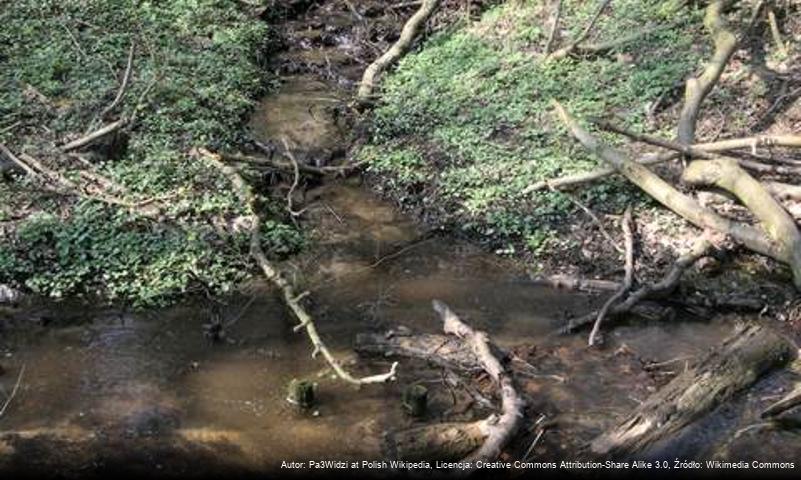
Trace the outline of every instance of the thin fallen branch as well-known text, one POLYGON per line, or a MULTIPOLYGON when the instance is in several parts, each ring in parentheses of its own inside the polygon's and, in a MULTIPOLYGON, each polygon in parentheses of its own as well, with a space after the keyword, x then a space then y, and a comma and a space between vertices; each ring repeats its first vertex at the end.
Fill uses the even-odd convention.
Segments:
POLYGON ((760 415, 761 419, 774 417, 784 412, 801 404, 801 386, 797 386, 781 399, 767 407, 760 415))
POLYGON ((295 157, 292 153, 287 138, 283 136, 282 140, 285 150, 286 155, 290 160, 293 166, 293 181, 287 194, 287 210, 293 218, 301 215, 304 211, 295 211, 293 207, 293 196, 300 180, 300 175, 299 164, 295 157))
MULTIPOLYGON (((603 224, 593 211, 591 210, 574 196, 567 192, 560 192, 564 196, 585 213, 596 225, 603 236, 608 240, 610 245, 618 251, 622 253, 622 250, 611 236, 606 230, 603 224)), ((558 191, 554 187, 550 187, 552 191, 558 191)))
POLYGON ((704 23, 712 38, 715 46, 715 50, 712 58, 701 75, 697 78, 691 78, 686 81, 685 100, 679 119, 677 138, 679 142, 688 145, 694 143, 697 119, 701 104, 718 81, 726 65, 736 49, 737 43, 737 38, 727 27, 722 15, 727 2, 726 0, 713 0, 707 7, 704 23))
POLYGON ((129 83, 133 67, 133 61, 135 49, 135 43, 132 42, 129 49, 125 71, 118 91, 113 101, 99 114, 99 118, 102 119, 117 107, 124 97, 129 83))
POLYGON ((621 284, 617 282, 613 281, 597 279, 589 279, 564 275, 539 275, 530 281, 535 285, 541 285, 551 287, 551 288, 593 292, 598 291, 616 291, 620 288, 621 284))
POLYGON ((497 458, 505 446, 516 432, 523 417, 524 401, 517 392, 510 376, 493 353, 487 334, 481 331, 476 331, 461 321, 458 317, 447 305, 435 299, 432 303, 435 311, 439 314, 443 321, 445 333, 454 335, 460 338, 469 345, 487 373, 491 376, 501 390, 501 417, 486 419, 481 426, 486 435, 483 445, 466 458, 474 461, 491 461, 497 458))
MULTIPOLYGON (((546 189, 561 189, 602 179, 608 176, 619 173, 617 169, 610 167, 596 169, 592 171, 569 175, 548 180, 539 181, 528 186, 522 190, 521 194, 526 195, 546 189)), ((637 163, 645 166, 663 163, 680 157, 678 153, 668 153, 656 156, 647 156, 637 159, 637 163)))
POLYGON ((90 144, 96 140, 114 132, 126 124, 127 120, 123 118, 105 125, 94 131, 80 138, 63 145, 60 149, 62 152, 66 152, 74 150, 90 144))
POLYGON ((569 44, 568 45, 549 54, 547 58, 551 60, 564 58, 573 53, 576 48, 587 39, 603 12, 611 2, 611 0, 604 0, 590 21, 580 35, 569 44))
POLYGON ((22 379, 25 371, 25 363, 21 367, 14 386, 11 392, 0 409, 0 418, 2 418, 11 402, 16 395, 21 384, 22 379))
MULTIPOLYGON (((705 159, 711 159, 720 157, 711 152, 729 151, 746 146, 751 147, 751 156, 755 155, 757 146, 776 145, 780 142, 785 146, 796 147, 801 147, 801 137, 793 135, 785 135, 769 137, 756 137, 745 139, 739 139, 701 144, 691 146, 641 133, 634 132, 606 121, 596 122, 599 128, 620 134, 640 142, 679 152, 688 157, 693 157, 705 159)), ((743 168, 763 174, 790 175, 801 175, 801 167, 768 164, 757 161, 745 159, 736 159, 737 163, 743 168)))
POLYGON ((620 152, 601 143, 578 123, 557 101, 553 103, 559 115, 573 135, 585 148, 598 156, 615 168, 628 179, 656 200, 691 223, 703 229, 709 229, 729 235, 737 242, 756 252, 789 264, 792 260, 785 249, 768 238, 756 227, 726 219, 715 212, 702 206, 693 198, 680 192, 642 165, 632 161, 620 152))
MULTIPOLYGON (((660 281, 653 284, 646 284, 635 291, 621 303, 612 307, 609 311, 607 316, 611 317, 623 315, 633 311, 636 306, 646 299, 663 298, 671 294, 676 288, 685 271, 712 248, 712 244, 704 237, 699 238, 687 253, 680 256, 674 263, 671 268, 660 281)), ((573 332, 593 322, 599 316, 594 312, 572 320, 559 332, 564 334, 573 332)))
POLYGON ((393 363, 389 372, 381 374, 359 378, 353 376, 347 372, 329 350, 319 335, 312 317, 300 303, 306 293, 297 294, 294 287, 268 259, 262 249, 260 232, 261 228, 261 221, 256 211, 256 199, 250 187, 236 170, 230 166, 223 163, 219 155, 214 154, 204 149, 197 152, 205 158, 224 175, 232 184, 243 205, 247 210, 250 221, 251 240, 250 245, 250 254, 259 266, 268 281, 279 289, 287 307, 299 322, 295 327, 295 331, 305 330, 308 337, 314 348, 312 354, 313 358, 321 354, 339 377, 348 383, 359 385, 377 383, 384 383, 395 378, 397 370, 398 362, 393 363))
POLYGON ((739 166, 735 160, 722 158, 711 160, 699 160, 692 163, 684 170, 681 178, 690 185, 712 185, 734 194, 761 222, 773 242, 780 247, 782 257, 786 258, 793 272, 796 289, 801 290, 801 236, 794 220, 783 207, 760 183, 739 166))
POLYGON ((555 11, 553 18, 552 28, 551 28, 544 50, 545 55, 550 54, 552 47, 554 41, 558 30, 561 17, 562 9, 562 0, 556 0, 555 11))
POLYGON ((768 8, 768 19, 772 36, 777 48, 784 57, 788 56, 788 51, 786 47, 785 43, 782 38, 781 34, 775 14, 772 8, 768 8))
POLYGON ((578 45, 574 48, 573 52, 579 55, 599 55, 604 53, 641 40, 649 35, 670 28, 666 25, 657 25, 655 26, 648 26, 613 40, 591 44, 582 44, 578 45))
POLYGON ((368 66, 363 75, 357 95, 357 99, 361 102, 366 102, 370 100, 373 94, 377 77, 401 58, 411 47, 421 28, 433 14, 440 5, 441 0, 423 0, 420 7, 404 26, 400 35, 395 44, 376 60, 368 66))
POLYGON ((624 233, 625 243, 625 273, 623 283, 618 291, 607 300, 599 312, 596 319, 588 339, 588 346, 594 346, 600 332, 600 327, 610 308, 616 303, 631 289, 633 282, 634 258, 634 251, 632 225, 632 216, 630 205, 625 212, 622 221, 622 228, 624 233))

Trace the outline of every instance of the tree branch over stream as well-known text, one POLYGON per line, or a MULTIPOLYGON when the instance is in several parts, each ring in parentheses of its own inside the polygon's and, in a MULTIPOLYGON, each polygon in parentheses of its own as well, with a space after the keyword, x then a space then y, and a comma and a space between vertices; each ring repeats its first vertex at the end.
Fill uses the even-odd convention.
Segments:
POLYGON ((398 362, 392 364, 390 371, 382 374, 358 378, 350 374, 333 355, 320 337, 313 319, 301 302, 308 292, 297 294, 294 285, 285 278, 279 269, 271 263, 262 249, 260 232, 261 228, 261 221, 256 208, 256 199, 249 185, 234 168, 222 162, 220 156, 199 148, 198 153, 222 173, 232 184, 250 219, 249 229, 251 234, 250 253, 268 281, 278 288, 288 309, 299 322, 295 327, 296 332, 304 329, 313 347, 312 357, 322 354, 337 376, 349 383, 356 385, 376 383, 384 383, 396 377, 398 362))

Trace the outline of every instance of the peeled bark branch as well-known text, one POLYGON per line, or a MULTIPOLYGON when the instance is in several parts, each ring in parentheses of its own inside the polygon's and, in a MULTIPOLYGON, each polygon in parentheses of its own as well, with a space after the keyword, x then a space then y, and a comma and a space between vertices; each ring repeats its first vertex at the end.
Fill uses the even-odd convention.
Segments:
POLYGON ((689 79, 686 84, 685 102, 679 118, 677 138, 679 142, 688 145, 692 144, 694 140, 697 119, 701 104, 718 81, 727 63, 735 51, 737 43, 736 36, 728 29, 722 16, 724 8, 728 2, 724 0, 714 0, 708 5, 704 22, 706 27, 712 37, 715 47, 714 54, 701 76, 689 79))
POLYGON ((491 418, 484 421, 483 429, 487 436, 482 446, 468 457, 471 460, 491 461, 497 458, 504 447, 516 432, 522 419, 525 402, 518 394, 509 375, 492 352, 487 334, 481 331, 476 331, 461 321, 447 305, 435 299, 433 305, 435 311, 439 314, 443 321, 445 333, 455 335, 469 345, 485 370, 498 385, 501 391, 501 416, 497 418, 491 418))
POLYGON ((626 158, 624 154, 601 143, 581 126, 558 102, 553 101, 557 112, 577 140, 588 150, 599 156, 632 182, 662 204, 695 225, 704 229, 708 228, 729 235, 737 242, 756 252, 789 264, 792 260, 785 249, 771 241, 758 228, 727 219, 713 211, 703 207, 694 199, 682 193, 643 166, 626 158))
POLYGON ((256 212, 255 197, 250 187, 234 168, 223 163, 219 156, 205 150, 198 150, 202 155, 228 178, 246 209, 250 218, 250 228, 251 234, 250 253, 261 269, 267 280, 279 289, 288 308, 299 322, 295 327, 295 331, 305 330, 314 348, 312 358, 321 353, 337 375, 346 382, 358 385, 374 383, 382 383, 395 379, 398 362, 394 362, 389 372, 377 375, 359 378, 354 377, 342 367, 338 360, 334 357, 320 337, 312 318, 300 302, 307 293, 297 294, 293 286, 267 258, 261 246, 260 228, 261 224, 260 218, 256 212))
POLYGON ((759 182, 738 166, 734 160, 720 158, 713 160, 694 161, 683 171, 683 178, 687 183, 695 185, 712 185, 732 193, 761 221, 768 234, 781 249, 781 256, 787 259, 793 272, 796 289, 801 290, 801 236, 792 217, 786 211, 759 182))
POLYGON ((423 0, 420 7, 404 26, 400 36, 396 43, 380 57, 376 60, 365 70, 357 95, 358 100, 362 102, 367 102, 372 97, 377 77, 401 58, 411 47, 418 34, 420 29, 436 10, 441 2, 441 0, 423 0))
POLYGON ((740 327, 718 347, 712 351, 691 368, 686 370, 640 405, 635 412, 617 427, 597 437, 591 444, 591 450, 598 455, 609 456, 625 456, 640 452, 656 442, 676 434, 714 408, 733 397, 736 393, 750 386, 766 373, 787 363, 796 356, 797 348, 791 341, 767 328, 757 324, 748 324, 740 327))
POLYGON ((121 119, 108 124, 80 138, 66 144, 61 147, 61 152, 66 152, 80 148, 89 144, 100 138, 112 133, 128 123, 126 119, 121 119))

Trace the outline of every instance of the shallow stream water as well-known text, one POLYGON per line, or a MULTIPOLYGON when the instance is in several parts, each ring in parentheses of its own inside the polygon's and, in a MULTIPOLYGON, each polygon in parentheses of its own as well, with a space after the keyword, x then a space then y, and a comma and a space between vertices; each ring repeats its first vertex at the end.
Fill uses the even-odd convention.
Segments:
MULTIPOLYGON (((398 383, 356 389, 334 378, 323 361, 312 359, 306 337, 292 331, 293 323, 271 289, 257 280, 233 296, 216 301, 194 300, 169 309, 134 313, 115 308, 87 306, 76 302, 39 302, 3 312, 5 329, 0 332, 0 399, 8 397, 23 365, 20 387, 0 423, 0 471, 76 475, 122 465, 129 471, 181 474, 272 470, 283 461, 318 459, 381 459, 384 432, 451 417, 466 395, 444 385, 443 372, 420 363, 401 361, 398 383), (424 382, 432 391, 432 408, 425 418, 416 421, 403 414, 399 392, 410 382, 424 382), (300 411, 286 401, 287 384, 295 377, 317 381, 319 402, 311 411, 300 411), (203 332, 214 310, 229 324, 224 341, 212 344, 203 332)), ((311 248, 282 265, 289 276, 311 292, 311 308, 324 339, 349 368, 360 374, 378 373, 388 368, 389 360, 357 359, 350 348, 357 333, 402 327, 438 334, 442 328, 430 305, 433 298, 444 300, 471 325, 484 330, 517 361, 528 363, 529 374, 516 379, 529 401, 529 413, 554 421, 530 455, 535 460, 575 460, 588 440, 635 408, 644 398, 734 329, 730 320, 681 319, 649 324, 634 322, 613 328, 603 349, 587 349, 585 335, 562 337, 549 335, 571 315, 581 315, 600 302, 597 298, 535 285, 517 263, 445 234, 433 233, 374 194, 357 179, 330 182, 307 190, 301 224, 312 236, 311 248), (642 365, 671 361, 663 369, 647 372, 642 365)), ((330 107, 343 98, 348 81, 334 81, 305 73, 285 76, 281 88, 262 102, 251 122, 254 137, 267 141, 286 138, 313 160, 328 162, 342 155, 346 134, 330 107)), ((736 431, 753 423, 759 407, 785 389, 792 376, 785 373, 763 381, 760 387, 710 416, 664 452, 689 458, 800 459, 801 437, 782 431, 753 429, 732 440, 736 431)), ((312 55, 305 49, 295 58, 347 58, 352 45, 344 37, 312 55)), ((519 456, 528 448, 534 433, 525 431, 512 451, 519 456)), ((467 404, 459 418, 470 418, 479 411, 467 404)), ((304 36, 315 37, 308 24, 304 36)))

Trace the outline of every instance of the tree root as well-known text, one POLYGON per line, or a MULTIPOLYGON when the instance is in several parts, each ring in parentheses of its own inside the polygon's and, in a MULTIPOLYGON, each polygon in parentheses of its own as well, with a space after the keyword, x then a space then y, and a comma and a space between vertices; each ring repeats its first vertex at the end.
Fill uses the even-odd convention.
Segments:
POLYGON ((358 102, 367 103, 372 97, 376 82, 377 77, 401 58, 411 47, 421 28, 433 14, 440 5, 441 0, 423 0, 420 7, 404 26, 398 40, 387 51, 371 64, 367 68, 364 73, 361 82, 357 95, 358 102))
POLYGON ((267 280, 280 290, 285 304, 299 322, 295 327, 295 331, 305 330, 308 337, 313 347, 312 357, 322 354, 325 359, 339 377, 346 382, 356 385, 383 383, 393 380, 396 375, 398 363, 393 363, 389 372, 377 375, 358 378, 347 372, 329 350, 319 335, 312 317, 306 310, 300 302, 306 293, 297 294, 294 287, 268 259, 261 246, 260 227, 262 222, 256 211, 256 199, 250 187, 234 168, 222 162, 220 156, 200 148, 197 152, 221 172, 232 184, 243 205, 247 210, 250 221, 251 240, 250 245, 250 253, 262 271, 267 280))

